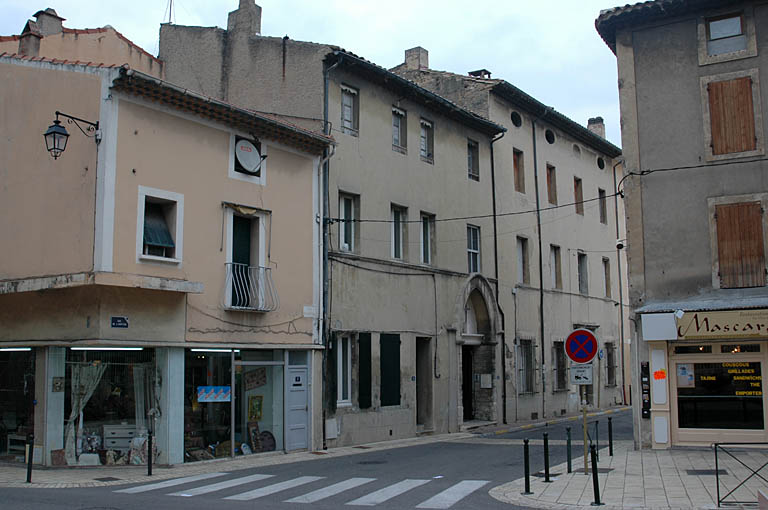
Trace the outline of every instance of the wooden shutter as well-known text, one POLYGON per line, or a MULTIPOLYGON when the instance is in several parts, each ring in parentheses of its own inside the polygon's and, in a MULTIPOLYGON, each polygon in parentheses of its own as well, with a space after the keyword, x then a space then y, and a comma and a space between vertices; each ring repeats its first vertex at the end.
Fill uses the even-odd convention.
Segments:
POLYGON ((400 336, 397 334, 380 334, 380 361, 381 383, 381 406, 400 405, 400 336))
POLYGON ((711 145, 714 155, 742 152, 754 150, 756 146, 754 115, 752 96, 752 80, 749 76, 726 81, 712 82, 708 84, 711 131, 712 136, 711 145))
POLYGON ((766 286, 762 218, 762 209, 759 201, 715 206, 719 265, 719 275, 722 288, 738 288, 766 286))
POLYGON ((358 341, 359 346, 358 353, 358 404, 360 409, 367 409, 371 407, 371 333, 360 333, 358 341))

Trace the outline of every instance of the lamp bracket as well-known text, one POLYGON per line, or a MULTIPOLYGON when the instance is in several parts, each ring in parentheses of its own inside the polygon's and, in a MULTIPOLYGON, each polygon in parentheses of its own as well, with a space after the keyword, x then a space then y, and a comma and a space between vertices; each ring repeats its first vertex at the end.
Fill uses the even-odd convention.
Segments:
POLYGON ((68 123, 77 126, 80 131, 87 137, 96 137, 97 141, 101 140, 97 132, 99 128, 99 123, 98 121, 94 123, 86 120, 63 113, 57 110, 55 113, 56 116, 56 120, 58 120, 59 116, 66 118, 68 123), (81 123, 85 124, 85 130, 81 124, 81 123))

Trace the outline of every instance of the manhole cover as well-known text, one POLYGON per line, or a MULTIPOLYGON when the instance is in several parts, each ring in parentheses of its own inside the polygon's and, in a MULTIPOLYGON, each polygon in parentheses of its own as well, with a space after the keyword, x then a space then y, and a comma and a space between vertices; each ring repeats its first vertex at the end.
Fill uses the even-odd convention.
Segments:
POLYGON ((727 475, 727 470, 723 469, 716 470, 714 469, 688 469, 686 471, 688 475, 692 475, 696 476, 703 475, 727 475))
MULTIPOLYGON (((545 473, 543 472, 537 472, 539 473, 534 473, 532 476, 544 478, 545 477, 545 473)), ((558 476, 562 474, 558 472, 550 472, 550 477, 558 476)))
POLYGON ((365 465, 375 465, 384 464, 388 461, 380 460, 370 460, 368 461, 364 461, 358 462, 358 464, 365 465))
POLYGON ((93 480, 104 482, 118 481, 120 480, 119 478, 111 477, 104 477, 100 478, 96 478, 93 480))

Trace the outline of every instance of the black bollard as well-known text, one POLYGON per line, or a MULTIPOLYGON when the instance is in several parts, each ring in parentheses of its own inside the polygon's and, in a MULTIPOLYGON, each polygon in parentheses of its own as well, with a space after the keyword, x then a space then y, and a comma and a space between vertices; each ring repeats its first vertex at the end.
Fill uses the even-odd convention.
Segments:
POLYGON ((27 449, 27 456, 28 454, 27 463, 27 470, 26 483, 31 483, 32 479, 32 467, 33 463, 34 443, 34 436, 31 432, 30 434, 28 434, 26 439, 27 449))
POLYGON ((599 420, 595 420, 595 442, 597 453, 597 459, 599 462, 599 420))
POLYGON ((602 505, 600 498, 599 486, 598 475, 597 456, 595 444, 590 446, 592 468, 592 472, 594 495, 594 500, 591 506, 598 506, 602 505))
POLYGON ((570 473, 572 472, 572 463, 571 440, 571 427, 566 427, 567 439, 567 472, 570 473))
POLYGON ((147 471, 148 476, 152 476, 152 463, 153 457, 152 453, 153 449, 153 435, 151 430, 148 435, 147 446, 148 446, 147 451, 147 461, 148 473, 147 471))
POLYGON ((544 457, 544 464, 545 478, 544 482, 549 483, 551 482, 550 478, 549 463, 549 454, 548 433, 544 431, 543 435, 544 457))
POLYGON ((608 427, 609 449, 609 455, 613 457, 613 443, 612 422, 612 418, 608 416, 608 427))
POLYGON ((525 483, 525 491, 520 494, 527 495, 532 494, 530 487, 530 475, 529 452, 529 440, 524 438, 524 461, 525 483))

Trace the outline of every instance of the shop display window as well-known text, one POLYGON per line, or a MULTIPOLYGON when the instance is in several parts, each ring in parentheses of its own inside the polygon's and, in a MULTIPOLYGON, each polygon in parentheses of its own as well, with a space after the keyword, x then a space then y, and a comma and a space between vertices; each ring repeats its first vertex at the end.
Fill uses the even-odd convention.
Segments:
POLYGON ((674 354, 712 354, 712 345, 683 345, 681 346, 674 346, 674 354))
POLYGON ((764 426, 761 363, 757 361, 735 361, 733 362, 701 363, 677 363, 676 368, 678 403, 678 423, 680 428, 709 429, 751 429, 762 430, 764 426))
POLYGON ((230 456, 231 418, 231 352, 227 350, 218 352, 214 350, 187 350, 185 357, 184 423, 185 429, 185 461, 195 461, 230 456))
POLYGON ((26 435, 33 432, 34 426, 35 370, 35 353, 33 349, 14 351, 0 351, 0 461, 24 461, 26 435))
POLYGON ((137 349, 129 350, 68 349, 66 354, 64 400, 64 452, 52 452, 52 458, 59 458, 62 454, 67 464, 96 465, 145 464, 147 459, 147 436, 154 425, 153 420, 160 415, 159 390, 160 381, 156 377, 154 349, 137 349))
POLYGON ((235 438, 236 445, 241 451, 254 453, 283 450, 284 410, 283 393, 284 367, 279 365, 265 366, 236 366, 236 415, 235 438))

